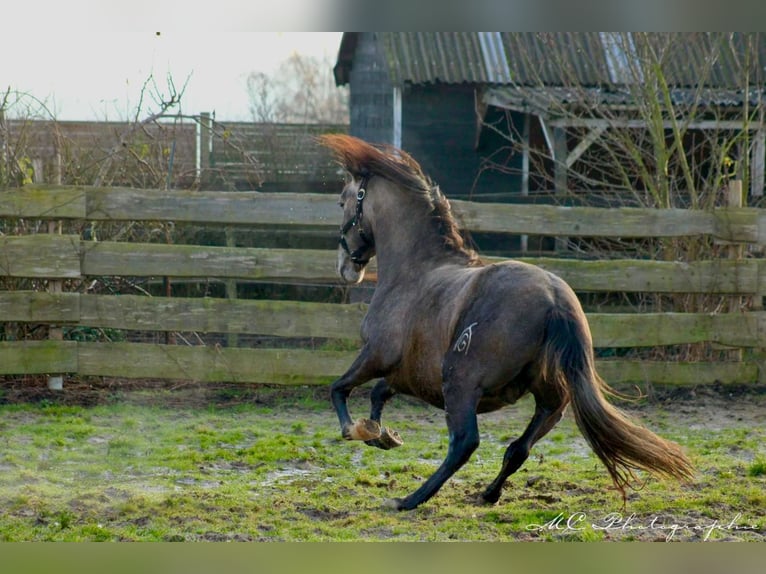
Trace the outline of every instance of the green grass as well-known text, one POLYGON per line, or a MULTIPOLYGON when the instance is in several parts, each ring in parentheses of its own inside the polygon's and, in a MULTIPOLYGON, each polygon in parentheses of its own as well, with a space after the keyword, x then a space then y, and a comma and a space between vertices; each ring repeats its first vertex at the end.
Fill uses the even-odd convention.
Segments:
MULTIPOLYGON (((446 453, 447 435, 441 412, 409 400, 393 399, 384 414, 384 423, 399 431, 406 442, 401 448, 382 451, 341 439, 335 416, 324 397, 304 389, 239 396, 230 390, 212 400, 178 405, 173 395, 135 391, 144 401, 127 400, 89 407, 39 403, 0 406, 0 541, 136 541, 257 540, 271 541, 384 540, 684 540, 765 540, 766 472, 765 429, 734 419, 723 428, 710 429, 706 410, 679 418, 667 410, 644 407, 637 413, 652 429, 661 420, 664 436, 681 442, 698 465, 698 480, 686 486, 649 478, 641 491, 630 492, 625 507, 600 463, 588 449, 569 415, 534 448, 528 462, 509 480, 498 505, 476 505, 476 496, 497 473, 506 443, 520 434, 531 416, 531 400, 479 419, 483 442, 472 458, 430 502, 409 513, 386 509, 383 501, 412 492, 434 471, 446 453)), ((367 415, 368 405, 363 396, 353 396, 350 405, 355 416, 367 415)))

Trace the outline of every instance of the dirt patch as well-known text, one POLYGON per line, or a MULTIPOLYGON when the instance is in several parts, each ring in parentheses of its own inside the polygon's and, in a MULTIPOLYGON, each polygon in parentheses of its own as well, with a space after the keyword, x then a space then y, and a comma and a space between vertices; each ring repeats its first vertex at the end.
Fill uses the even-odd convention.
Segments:
POLYGON ((168 381, 102 378, 82 379, 66 379, 63 390, 52 390, 48 388, 46 377, 27 376, 16 378, 8 377, 0 378, 0 404, 35 403, 43 402, 60 405, 89 406, 112 404, 117 402, 145 406, 155 405, 190 408, 203 407, 211 405, 232 406, 251 403, 277 405, 285 398, 294 397, 298 393, 307 398, 315 397, 322 401, 329 397, 328 388, 321 386, 291 387, 276 385, 225 383, 204 383, 189 381, 168 381))

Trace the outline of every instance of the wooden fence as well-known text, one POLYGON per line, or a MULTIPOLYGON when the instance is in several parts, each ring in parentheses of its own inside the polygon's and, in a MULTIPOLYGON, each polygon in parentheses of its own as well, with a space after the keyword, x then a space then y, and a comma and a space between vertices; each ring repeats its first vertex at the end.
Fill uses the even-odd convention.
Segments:
MULTIPOLYGON (((344 341, 334 348, 354 349, 366 305, 199 297, 171 297, 60 291, 61 282, 87 282, 103 277, 139 277, 336 283, 334 251, 99 241, 68 234, 0 235, 0 279, 8 285, 18 277, 39 290, 0 290, 0 321, 52 326, 166 332, 225 333, 344 341)), ((599 371, 611 383, 699 384, 764 382, 766 369, 760 353, 766 332, 766 313, 761 309, 766 287, 766 260, 750 257, 695 261, 527 259, 562 276, 577 292, 680 293, 717 294, 753 298, 752 308, 713 313, 589 313, 595 346, 618 349, 704 342, 744 350, 741 360, 713 362, 666 362, 616 358, 599 360, 599 371)), ((46 340, 0 341, 0 375, 70 373, 85 376, 304 384, 326 383, 343 373, 356 354, 353 350, 290 348, 250 348, 204 345, 77 341, 58 336, 46 340)), ((136 221, 322 229, 335 234, 340 217, 336 195, 244 192, 164 192, 122 188, 30 186, 0 193, 0 219, 97 222, 136 221)), ((709 212, 628 208, 614 209, 452 202, 464 224, 473 231, 525 234, 601 237, 674 237, 704 234, 726 242, 766 245, 766 210, 733 207, 709 212)))

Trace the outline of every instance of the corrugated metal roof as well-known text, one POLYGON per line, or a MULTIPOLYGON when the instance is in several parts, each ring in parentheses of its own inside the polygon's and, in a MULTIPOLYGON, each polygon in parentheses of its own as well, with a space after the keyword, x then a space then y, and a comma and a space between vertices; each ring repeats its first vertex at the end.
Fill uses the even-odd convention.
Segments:
POLYGON ((507 57, 500 32, 477 32, 478 35, 484 60, 485 69, 490 83, 504 84, 512 81, 507 57))
POLYGON ((379 33, 388 61, 391 79, 394 84, 411 83, 488 83, 489 79, 485 67, 481 45, 477 33, 447 32, 427 32, 423 33, 404 32, 400 33, 379 33))
MULTIPOLYGON (((514 32, 388 32, 378 34, 387 58, 391 79, 394 84, 465 83, 500 85, 544 86, 550 87, 572 85, 595 87, 622 85, 631 81, 643 81, 642 56, 650 50, 658 57, 668 83, 676 87, 696 87, 703 77, 705 87, 728 89, 741 87, 746 76, 751 85, 763 87, 766 80, 766 33, 682 33, 514 32), (745 56, 747 46, 755 56, 748 62, 745 56)), ((354 44, 344 38, 336 68, 351 64, 347 52, 354 44)))

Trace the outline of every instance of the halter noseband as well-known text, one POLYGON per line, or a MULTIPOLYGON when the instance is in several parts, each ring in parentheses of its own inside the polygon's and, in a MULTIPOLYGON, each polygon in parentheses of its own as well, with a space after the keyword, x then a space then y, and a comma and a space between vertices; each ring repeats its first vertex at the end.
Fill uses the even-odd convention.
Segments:
POLYGON ((356 209, 354 217, 344 224, 340 230, 339 244, 346 252, 353 263, 360 265, 366 264, 369 260, 363 259, 363 255, 372 247, 374 247, 374 242, 365 232, 362 225, 363 215, 363 201, 366 196, 366 189, 370 175, 363 176, 358 189, 356 199, 356 209), (364 245, 352 252, 349 247, 346 240, 346 234, 355 227, 364 245))

